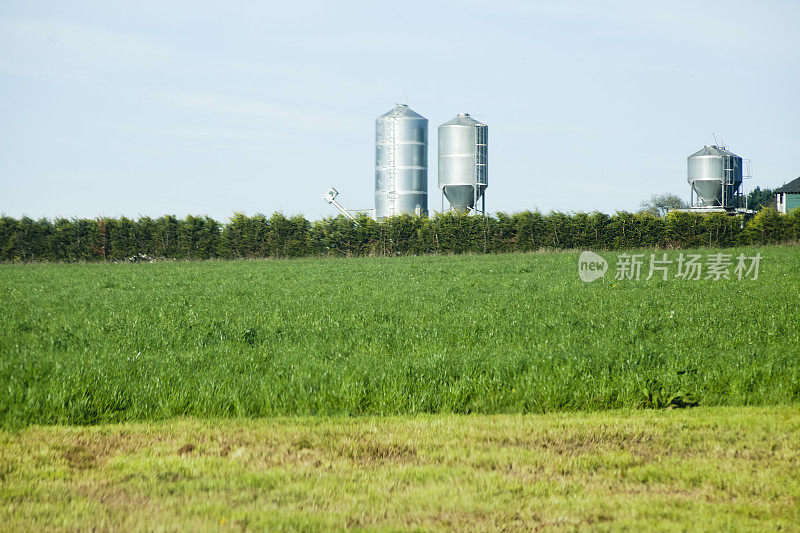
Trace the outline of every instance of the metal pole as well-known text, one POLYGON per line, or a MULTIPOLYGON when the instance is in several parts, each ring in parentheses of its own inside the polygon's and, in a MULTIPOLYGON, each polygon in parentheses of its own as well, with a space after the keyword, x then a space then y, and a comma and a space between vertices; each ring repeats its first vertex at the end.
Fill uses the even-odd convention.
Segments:
POLYGON ((351 214, 345 209, 335 200, 331 200, 331 203, 345 216, 351 220, 354 221, 356 220, 354 216, 351 214))

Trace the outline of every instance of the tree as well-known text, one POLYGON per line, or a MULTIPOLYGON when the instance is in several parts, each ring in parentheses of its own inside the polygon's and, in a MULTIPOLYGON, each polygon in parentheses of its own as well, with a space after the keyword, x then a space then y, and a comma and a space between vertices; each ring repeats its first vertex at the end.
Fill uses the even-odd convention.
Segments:
POLYGON ((762 189, 758 186, 747 195, 747 202, 748 208, 757 211, 770 207, 775 209, 776 205, 776 196, 773 190, 769 189, 762 189))
POLYGON ((640 212, 645 212, 650 213, 655 216, 662 217, 671 209, 680 209, 687 208, 688 204, 683 199, 676 195, 671 193, 666 193, 664 194, 657 194, 652 196, 647 200, 640 204, 640 212))

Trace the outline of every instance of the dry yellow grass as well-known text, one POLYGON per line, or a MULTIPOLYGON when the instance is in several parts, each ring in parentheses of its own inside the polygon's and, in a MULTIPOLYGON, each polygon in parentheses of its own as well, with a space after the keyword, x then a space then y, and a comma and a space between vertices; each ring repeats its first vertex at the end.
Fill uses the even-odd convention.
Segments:
POLYGON ((800 407, 768 408, 704 408, 676 411, 621 411, 575 414, 361 418, 285 418, 254 420, 184 420, 85 427, 39 427, 0 432, 0 517, 4 529, 226 530, 259 529, 319 530, 326 529, 534 529, 797 530, 800 519, 800 407))

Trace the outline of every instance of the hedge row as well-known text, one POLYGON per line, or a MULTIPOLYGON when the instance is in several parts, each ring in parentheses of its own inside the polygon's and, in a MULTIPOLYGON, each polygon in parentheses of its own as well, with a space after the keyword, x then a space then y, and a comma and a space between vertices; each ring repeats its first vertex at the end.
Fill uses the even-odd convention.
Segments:
POLYGON ((311 223, 302 216, 286 217, 278 212, 271 217, 236 215, 224 225, 208 217, 187 216, 184 220, 169 215, 156 219, 145 217, 136 220, 122 218, 34 220, 27 217, 20 219, 0 216, 0 261, 97 261, 124 260, 141 254, 155 258, 190 259, 331 256, 355 256, 522 252, 543 249, 589 248, 594 249, 721 247, 748 244, 767 244, 800 241, 800 209, 784 216, 772 209, 765 209, 746 222, 741 216, 673 212, 662 218, 644 213, 579 213, 575 214, 526 212, 481 218, 453 212, 430 217, 398 216, 379 222, 363 217, 354 222, 340 216, 311 223))

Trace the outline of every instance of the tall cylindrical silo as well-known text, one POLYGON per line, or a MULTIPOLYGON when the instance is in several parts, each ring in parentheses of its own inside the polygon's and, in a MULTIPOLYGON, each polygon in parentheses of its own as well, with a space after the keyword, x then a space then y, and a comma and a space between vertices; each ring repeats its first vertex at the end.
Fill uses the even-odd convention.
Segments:
POLYGON ((477 201, 483 196, 488 184, 488 127, 464 113, 438 127, 438 182, 441 192, 448 200, 453 210, 465 211, 477 207, 477 201))
POLYGON ((428 214, 427 201, 427 161, 428 121, 406 105, 398 104, 395 108, 376 119, 375 213, 376 219, 380 220, 386 217, 404 213, 415 214, 428 214))
POLYGON ((742 158, 722 147, 716 146, 707 146, 687 158, 687 180, 691 187, 693 192, 704 207, 718 206, 728 208, 735 207, 736 198, 740 191, 743 176, 742 169, 742 158))

